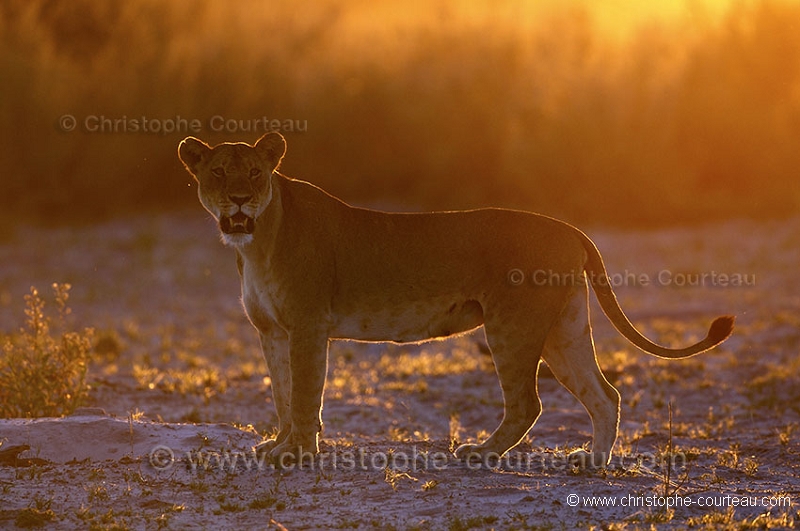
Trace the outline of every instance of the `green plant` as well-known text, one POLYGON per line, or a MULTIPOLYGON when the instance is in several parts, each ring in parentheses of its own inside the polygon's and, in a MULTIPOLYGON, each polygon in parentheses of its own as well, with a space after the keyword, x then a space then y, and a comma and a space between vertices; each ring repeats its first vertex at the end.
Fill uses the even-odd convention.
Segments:
POLYGON ((67 331, 66 317, 71 311, 67 304, 70 284, 52 284, 59 316, 55 322, 44 313, 45 303, 35 287, 31 287, 31 293, 25 296, 26 323, 17 336, 8 337, 3 346, 3 355, 0 359, 0 417, 28 417, 59 416, 69 414, 86 399, 88 388, 86 382, 87 366, 92 343, 93 329, 87 328, 81 331, 67 331))

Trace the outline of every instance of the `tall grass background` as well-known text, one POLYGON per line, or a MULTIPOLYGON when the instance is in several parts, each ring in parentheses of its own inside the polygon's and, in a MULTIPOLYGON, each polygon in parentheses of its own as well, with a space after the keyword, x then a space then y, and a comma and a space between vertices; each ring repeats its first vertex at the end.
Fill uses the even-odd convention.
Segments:
POLYGON ((0 4, 0 164, 3 186, 0 201, 2 218, 50 223, 72 223, 144 210, 161 211, 197 208, 194 185, 177 160, 176 146, 186 133, 156 134, 86 131, 86 116, 201 120, 202 130, 194 134, 210 142, 254 140, 264 131, 211 132, 208 121, 215 114, 233 119, 268 118, 302 121, 304 131, 285 131, 289 150, 282 170, 289 175, 313 182, 352 203, 399 209, 445 209, 496 206, 530 209, 581 223, 653 225, 698 222, 717 218, 783 216, 795 213, 800 203, 800 2, 772 0, 736 2, 718 17, 696 13, 664 21, 648 19, 622 36, 612 36, 596 22, 603 1, 590 8, 572 7, 531 14, 527 2, 472 2, 468 15, 456 0, 422 4, 399 1, 236 2, 135 0, 128 2, 84 0, 6 0, 0 4), (59 119, 69 113, 79 123, 74 131, 60 131, 59 119))

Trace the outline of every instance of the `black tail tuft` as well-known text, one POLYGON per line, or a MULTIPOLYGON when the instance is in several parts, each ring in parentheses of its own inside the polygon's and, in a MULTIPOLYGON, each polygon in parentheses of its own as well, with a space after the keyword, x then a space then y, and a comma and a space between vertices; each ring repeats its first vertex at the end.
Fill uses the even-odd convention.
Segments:
POLYGON ((733 330, 735 316, 723 316, 714 320, 709 330, 708 336, 708 340, 716 344, 720 343, 729 337, 733 330))

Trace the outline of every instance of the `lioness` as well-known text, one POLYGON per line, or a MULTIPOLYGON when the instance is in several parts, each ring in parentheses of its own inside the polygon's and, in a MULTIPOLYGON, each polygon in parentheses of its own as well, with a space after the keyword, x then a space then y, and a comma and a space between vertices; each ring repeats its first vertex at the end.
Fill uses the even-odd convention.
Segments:
POLYGON ((578 229, 558 220, 526 212, 498 209, 428 213, 388 213, 352 207, 309 183, 285 177, 277 171, 287 147, 282 135, 271 131, 251 146, 245 143, 225 143, 212 147, 190 136, 179 144, 179 158, 197 181, 199 200, 218 222, 222 241, 235 249, 245 312, 260 334, 261 346, 270 372, 280 428, 277 437, 258 446, 273 458, 317 451, 329 341, 336 338, 369 341, 412 342, 458 334, 483 325, 504 396, 504 418, 491 436, 479 445, 461 445, 455 452, 456 457, 501 455, 518 443, 532 427, 542 411, 536 384, 539 362, 543 358, 561 384, 579 399, 591 416, 594 432, 591 453, 580 450, 570 455, 576 462, 597 466, 607 465, 618 433, 620 396, 605 378, 597 363, 588 316, 588 283, 594 290, 604 312, 620 333, 643 351, 665 358, 685 358, 715 347, 732 333, 733 317, 717 317, 704 340, 683 349, 669 349, 653 343, 636 330, 623 313, 608 282, 602 258, 592 241, 578 229))

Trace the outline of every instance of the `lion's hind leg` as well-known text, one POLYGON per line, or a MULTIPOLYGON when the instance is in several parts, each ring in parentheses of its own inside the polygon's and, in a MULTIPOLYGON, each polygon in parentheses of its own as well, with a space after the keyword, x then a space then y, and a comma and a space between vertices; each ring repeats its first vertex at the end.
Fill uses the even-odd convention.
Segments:
POLYGON ((500 424, 486 441, 477 445, 466 444, 459 447, 455 453, 457 458, 470 460, 472 456, 478 455, 482 458, 499 457, 521 441, 533 426, 541 413, 541 403, 537 389, 538 367, 549 326, 547 315, 556 315, 556 312, 538 311, 530 311, 517 307, 517 312, 508 311, 489 315, 485 322, 486 335, 502 390, 504 403, 504 414, 500 424))
POLYGON ((581 450, 570 453, 570 462, 583 467, 590 466, 606 466, 610 460, 611 452, 617 437, 619 421, 620 396, 616 389, 609 383, 602 373, 596 358, 589 320, 588 307, 588 292, 585 285, 578 285, 574 289, 564 310, 548 336, 543 355, 545 361, 559 382, 581 402, 591 417, 594 433, 591 453, 581 450))

